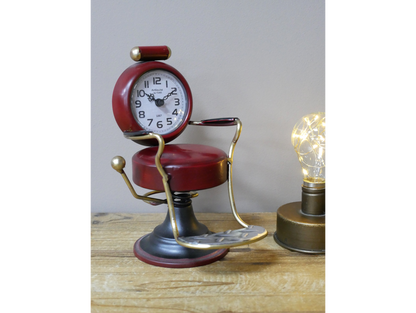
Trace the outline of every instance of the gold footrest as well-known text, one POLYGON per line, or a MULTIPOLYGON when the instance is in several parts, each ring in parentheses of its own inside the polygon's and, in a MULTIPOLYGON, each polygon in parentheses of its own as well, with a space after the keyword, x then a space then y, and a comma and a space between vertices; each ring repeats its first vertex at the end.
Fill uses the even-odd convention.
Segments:
POLYGON ((185 246, 189 248, 200 249, 219 249, 232 247, 249 244, 260 240, 267 236, 267 230, 262 227, 253 225, 249 225, 248 227, 240 229, 233 230, 229 230, 222 232, 202 235, 198 236, 180 237, 177 238, 178 243, 185 246))

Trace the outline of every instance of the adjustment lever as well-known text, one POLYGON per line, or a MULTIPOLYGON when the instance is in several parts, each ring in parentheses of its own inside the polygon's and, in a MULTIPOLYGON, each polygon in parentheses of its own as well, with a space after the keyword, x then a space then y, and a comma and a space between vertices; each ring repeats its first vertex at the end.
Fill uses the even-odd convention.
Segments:
POLYGON ((115 170, 120 173, 129 189, 133 196, 137 199, 142 200, 149 204, 154 205, 166 204, 168 200, 163 200, 151 197, 148 196, 156 193, 159 193, 159 191, 152 191, 148 193, 147 193, 143 196, 138 195, 135 191, 127 176, 124 171, 124 168, 126 163, 124 158, 120 156, 117 156, 112 159, 111 164, 114 170, 115 170))

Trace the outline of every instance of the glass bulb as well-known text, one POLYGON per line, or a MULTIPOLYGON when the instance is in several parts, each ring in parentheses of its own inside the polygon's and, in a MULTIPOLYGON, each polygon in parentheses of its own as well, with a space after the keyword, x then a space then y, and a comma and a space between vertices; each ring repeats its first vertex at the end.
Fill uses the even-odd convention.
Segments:
POLYGON ((299 120, 294 127, 292 133, 292 144, 298 156, 299 161, 301 164, 305 182, 314 183, 325 183, 325 112, 318 112, 316 113, 306 115, 299 120))

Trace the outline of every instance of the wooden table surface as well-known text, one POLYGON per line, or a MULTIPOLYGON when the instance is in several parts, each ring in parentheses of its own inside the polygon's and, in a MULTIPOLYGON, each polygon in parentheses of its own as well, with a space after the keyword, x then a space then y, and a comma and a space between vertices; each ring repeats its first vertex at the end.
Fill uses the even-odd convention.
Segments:
MULTIPOLYGON (((276 213, 240 214, 244 221, 251 224, 265 227, 269 233, 265 239, 247 246, 231 248, 229 253, 221 260, 205 266, 181 269, 155 267, 142 262, 133 255, 133 245, 138 238, 150 232, 165 219, 165 214, 113 214, 100 213, 92 214, 91 253, 91 312, 139 312, 148 313, 171 312, 175 313, 186 312, 256 312, 260 313, 275 312, 325 312, 325 255, 310 255, 289 251, 276 244, 272 236, 275 231, 276 213)), ((197 219, 213 232, 242 228, 230 213, 196 213, 197 219)))

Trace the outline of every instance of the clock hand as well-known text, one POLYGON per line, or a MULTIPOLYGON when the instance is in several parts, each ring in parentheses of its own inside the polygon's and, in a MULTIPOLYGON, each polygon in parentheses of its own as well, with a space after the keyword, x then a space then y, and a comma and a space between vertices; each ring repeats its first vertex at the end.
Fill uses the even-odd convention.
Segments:
POLYGON ((164 97, 163 96, 163 100, 165 100, 169 98, 176 90, 175 88, 173 91, 169 93, 164 97))
POLYGON ((150 95, 146 93, 145 94, 148 98, 149 101, 155 101, 156 106, 159 107, 160 107, 164 105, 164 101, 167 97, 171 95, 171 93, 167 95, 167 96, 162 99, 156 99, 154 96, 154 94, 150 94, 150 95))
POLYGON ((150 95, 146 93, 145 94, 148 98, 149 101, 154 101, 157 99, 154 98, 154 94, 150 94, 150 95))
POLYGON ((176 90, 177 89, 173 90, 173 91, 169 93, 161 99, 160 98, 156 99, 153 98, 152 100, 154 100, 157 107, 160 107, 164 105, 165 104, 165 100, 167 100, 176 90))
POLYGON ((154 94, 150 94, 150 95, 146 93, 145 94, 148 98, 149 101, 155 101, 156 106, 159 107, 163 106, 164 105, 164 101, 170 97, 176 90, 173 90, 173 91, 169 93, 162 99, 158 98, 157 100, 154 96, 154 94))

